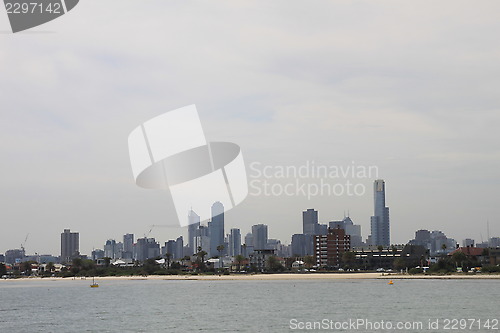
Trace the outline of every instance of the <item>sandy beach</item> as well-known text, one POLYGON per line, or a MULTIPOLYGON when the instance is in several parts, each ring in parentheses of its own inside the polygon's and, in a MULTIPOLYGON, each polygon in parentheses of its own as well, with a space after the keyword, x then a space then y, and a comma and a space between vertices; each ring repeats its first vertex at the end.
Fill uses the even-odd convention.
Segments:
MULTIPOLYGON (((96 280, 104 281, 121 280, 203 280, 207 281, 244 280, 256 281, 263 280, 331 280, 354 279, 393 279, 391 280, 403 279, 407 280, 412 279, 494 279, 500 279, 500 275, 415 275, 390 274, 374 273, 328 273, 306 274, 296 274, 284 273, 282 274, 255 274, 241 275, 237 274, 231 275, 161 275, 139 276, 118 276, 96 277, 96 280)), ((91 280, 91 278, 66 278, 52 277, 48 278, 32 277, 30 278, 25 278, 1 280, 0 281, 62 281, 87 280, 91 280)))

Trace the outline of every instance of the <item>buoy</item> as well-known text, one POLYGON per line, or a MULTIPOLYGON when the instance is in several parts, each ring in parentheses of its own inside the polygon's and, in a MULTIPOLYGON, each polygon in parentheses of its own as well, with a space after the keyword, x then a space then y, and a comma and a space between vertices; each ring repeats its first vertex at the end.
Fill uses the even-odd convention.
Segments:
POLYGON ((393 285, 394 284, 392 280, 391 279, 388 283, 389 285, 393 285))

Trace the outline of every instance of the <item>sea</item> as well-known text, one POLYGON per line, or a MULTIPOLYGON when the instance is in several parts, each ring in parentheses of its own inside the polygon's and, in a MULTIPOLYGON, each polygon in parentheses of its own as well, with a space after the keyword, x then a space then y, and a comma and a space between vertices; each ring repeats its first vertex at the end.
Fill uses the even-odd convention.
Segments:
POLYGON ((169 280, 156 279, 112 280, 97 280, 100 288, 89 288, 91 280, 6 280, 0 281, 0 332, 316 332, 500 332, 500 280, 395 280, 391 286, 387 280, 368 279, 296 280, 169 280))

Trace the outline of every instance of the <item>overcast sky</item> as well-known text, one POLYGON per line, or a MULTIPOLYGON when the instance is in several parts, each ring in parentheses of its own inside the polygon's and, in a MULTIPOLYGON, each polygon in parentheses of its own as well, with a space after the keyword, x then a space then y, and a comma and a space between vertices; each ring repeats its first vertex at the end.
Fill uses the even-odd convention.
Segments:
MULTIPOLYGON (((0 182, 0 252, 19 247, 29 232, 26 251, 60 255, 60 234, 65 227, 80 232, 81 252, 87 254, 110 238, 120 239, 125 232, 143 236, 153 224, 175 224, 175 213, 168 192, 141 189, 135 185, 130 167, 127 144, 128 134, 141 123, 157 115, 187 105, 196 104, 208 140, 239 143, 247 166, 254 162, 272 166, 302 165, 312 160, 318 165, 375 165, 386 182, 387 204, 390 208, 392 243, 406 243, 417 229, 441 230, 458 241, 467 237, 486 240, 486 223, 489 219, 491 236, 500 236, 500 2, 494 1, 168 1, 84 0, 67 15, 24 33, 12 34, 5 11, 0 9, 0 182)), ((373 212, 372 178, 355 180, 367 187, 365 196, 269 196, 249 196, 241 205, 226 214, 226 229, 237 226, 245 235, 255 223, 269 224, 269 236, 290 244, 291 234, 302 232, 302 209, 317 208, 322 223, 341 218, 348 209, 354 222, 362 225, 363 239, 369 234, 369 220, 373 212)), ((181 227, 157 227, 149 234, 162 242, 188 233, 181 227)))

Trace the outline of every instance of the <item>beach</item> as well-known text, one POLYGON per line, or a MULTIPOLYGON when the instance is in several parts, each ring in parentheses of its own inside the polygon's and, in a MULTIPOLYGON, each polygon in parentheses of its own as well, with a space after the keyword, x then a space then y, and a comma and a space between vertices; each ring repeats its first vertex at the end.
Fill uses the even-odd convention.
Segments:
MULTIPOLYGON (((391 280, 403 279, 407 280, 420 279, 451 279, 455 280, 470 279, 500 279, 500 274, 484 275, 480 274, 470 275, 462 275, 458 274, 450 275, 418 275, 375 273, 324 273, 304 274, 283 273, 279 274, 243 274, 221 275, 160 275, 138 276, 114 276, 96 277, 95 281, 130 280, 195 280, 210 281, 221 280, 219 281, 242 280, 256 281, 263 280, 336 280, 365 279, 386 279, 391 280)), ((59 277, 30 277, 25 278, 0 280, 0 281, 63 281, 86 280, 93 280, 89 277, 84 278, 76 277, 77 278, 69 277, 65 278, 59 277)))

